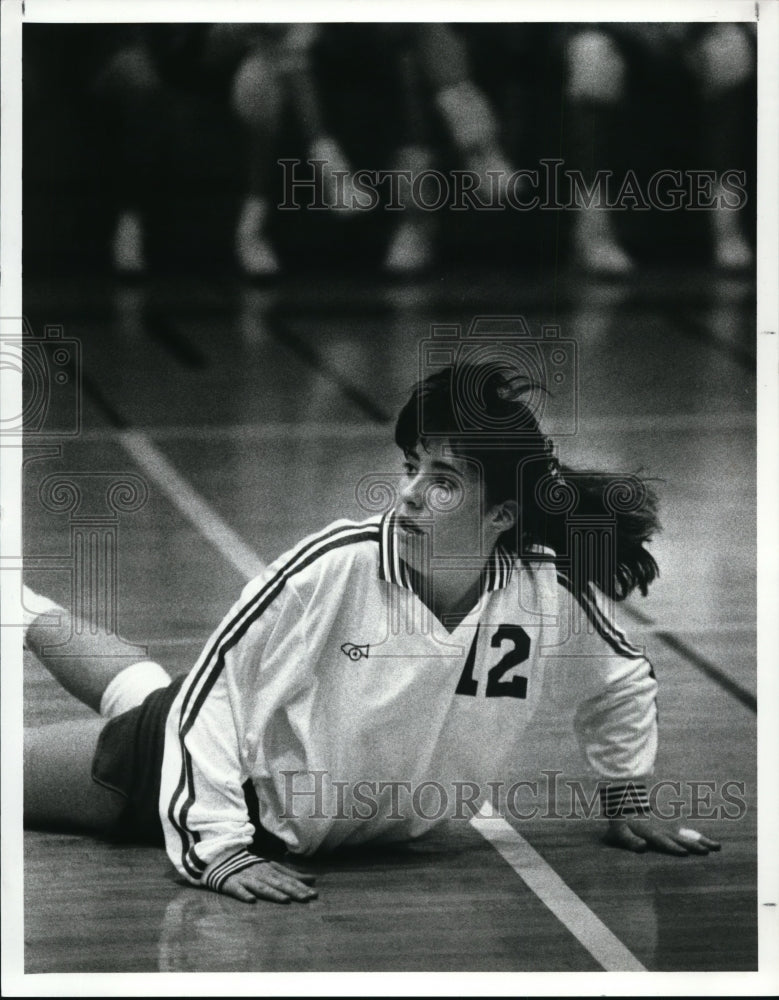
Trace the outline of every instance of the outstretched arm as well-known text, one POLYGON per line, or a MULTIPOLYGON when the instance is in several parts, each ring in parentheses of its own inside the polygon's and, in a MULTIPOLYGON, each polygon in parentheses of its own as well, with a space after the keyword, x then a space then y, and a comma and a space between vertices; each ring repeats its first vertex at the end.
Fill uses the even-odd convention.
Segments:
POLYGON ((177 870, 189 882, 251 903, 258 898, 284 902, 314 898, 307 878, 257 856, 252 847, 255 834, 243 788, 262 768, 262 715, 257 695, 262 686, 262 660, 279 636, 289 633, 287 616, 299 614, 295 595, 288 593, 274 603, 261 601, 262 584, 246 590, 214 633, 199 660, 184 683, 169 713, 162 773, 160 812, 168 854, 177 870))
POLYGON ((608 827, 604 840, 607 845, 637 852, 652 850, 679 856, 703 854, 720 849, 720 844, 691 829, 652 814, 645 779, 653 766, 657 736, 656 712, 654 705, 656 683, 647 660, 638 656, 635 660, 620 661, 610 657, 598 670, 593 664, 589 669, 602 673, 603 688, 580 705, 575 718, 575 726, 580 743, 591 766, 609 780, 601 795, 603 811, 608 819, 608 827))
POLYGON ((652 814, 646 782, 654 767, 657 744, 656 680, 651 666, 639 648, 630 643, 611 618, 601 594, 591 585, 575 595, 562 579, 563 597, 581 617, 580 628, 574 629, 561 645, 564 682, 577 696, 578 705, 574 720, 576 735, 589 765, 603 780, 600 805, 609 825, 604 840, 608 845, 638 852, 652 850, 679 856, 708 853, 721 847, 716 841, 652 814))

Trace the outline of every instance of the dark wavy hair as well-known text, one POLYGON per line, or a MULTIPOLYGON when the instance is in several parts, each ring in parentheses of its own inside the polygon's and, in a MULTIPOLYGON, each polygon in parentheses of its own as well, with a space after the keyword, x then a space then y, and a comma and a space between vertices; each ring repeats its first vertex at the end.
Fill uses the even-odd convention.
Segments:
POLYGON ((602 551, 582 552, 577 571, 580 582, 591 582, 609 597, 621 601, 637 588, 643 595, 659 573, 656 561, 644 546, 660 528, 657 512, 657 497, 649 481, 638 475, 621 476, 593 470, 575 470, 559 463, 552 440, 544 435, 527 399, 545 391, 543 387, 520 378, 508 365, 465 362, 448 366, 418 383, 397 417, 394 441, 405 454, 435 438, 446 438, 455 453, 480 467, 487 504, 514 499, 519 505, 518 523, 501 537, 501 543, 521 557, 533 545, 545 545, 560 555, 569 551, 572 516, 578 524, 611 525, 613 546, 606 557, 602 551))

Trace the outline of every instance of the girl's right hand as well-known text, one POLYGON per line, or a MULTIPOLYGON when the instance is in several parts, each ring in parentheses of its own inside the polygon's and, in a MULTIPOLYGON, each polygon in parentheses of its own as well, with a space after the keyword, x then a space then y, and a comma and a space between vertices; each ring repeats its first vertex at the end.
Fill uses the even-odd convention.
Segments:
POLYGON ((317 897, 318 893, 311 886, 315 880, 314 876, 293 871, 275 862, 269 861, 258 861, 258 863, 241 870, 228 878, 221 887, 221 892, 248 903, 253 903, 258 899, 287 904, 292 901, 307 902, 317 897))

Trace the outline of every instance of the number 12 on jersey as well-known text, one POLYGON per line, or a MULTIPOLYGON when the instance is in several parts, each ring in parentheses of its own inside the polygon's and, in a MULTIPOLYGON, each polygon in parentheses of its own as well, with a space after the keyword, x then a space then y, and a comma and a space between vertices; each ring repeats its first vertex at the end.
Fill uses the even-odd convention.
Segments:
MULTIPOLYGON (((498 663, 487 672, 486 697, 505 697, 526 698, 527 690, 527 680, 525 676, 516 675, 508 680, 502 679, 507 672, 528 659, 530 652, 530 637, 520 625, 501 624, 492 637, 490 645, 494 648, 502 648, 504 642, 512 644, 498 663)), ((473 677, 480 627, 476 631, 461 675, 455 693, 470 696, 477 696, 478 683, 473 677)))

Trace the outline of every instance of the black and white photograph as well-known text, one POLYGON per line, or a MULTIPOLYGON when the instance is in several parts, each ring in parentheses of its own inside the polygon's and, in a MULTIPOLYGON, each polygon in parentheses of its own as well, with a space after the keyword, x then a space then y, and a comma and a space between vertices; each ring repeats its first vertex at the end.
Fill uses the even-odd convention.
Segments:
POLYGON ((777 4, 773 2, 298 4, 2 0, 0 250, 3 957, 3 995, 772 995, 779 989, 776 768, 777 434, 777 4))

